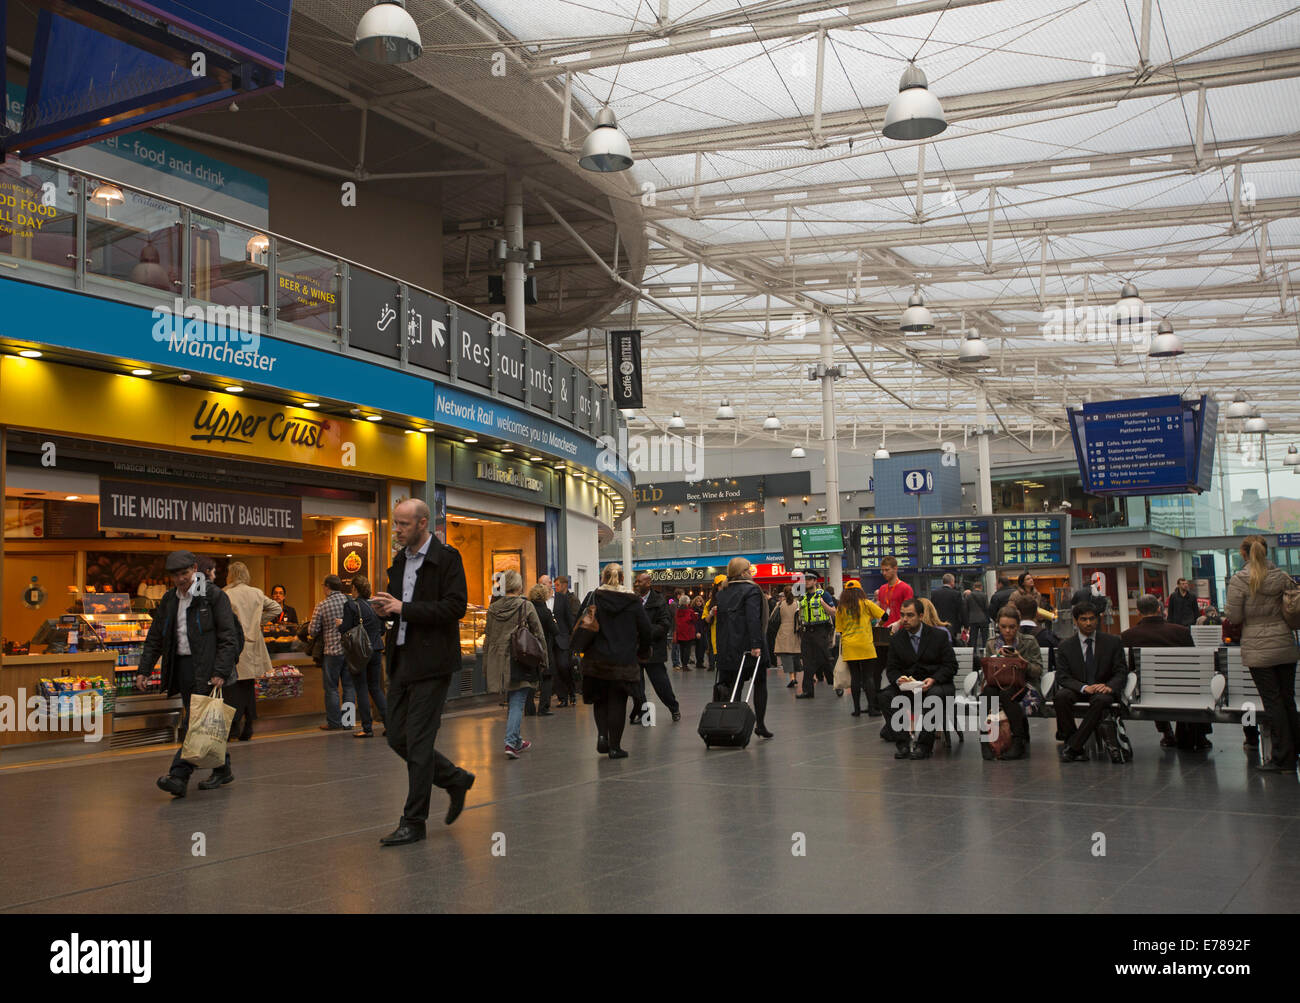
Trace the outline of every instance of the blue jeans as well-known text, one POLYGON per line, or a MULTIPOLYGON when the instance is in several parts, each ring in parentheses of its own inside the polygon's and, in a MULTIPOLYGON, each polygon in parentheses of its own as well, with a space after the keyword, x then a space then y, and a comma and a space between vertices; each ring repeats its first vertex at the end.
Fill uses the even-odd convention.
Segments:
POLYGON ((521 746, 521 741, 520 731, 524 706, 531 688, 523 687, 508 692, 508 710, 506 730, 506 745, 517 750, 521 746))
POLYGON ((345 655, 325 655, 323 661, 323 678, 327 724, 335 728, 343 727, 339 694, 339 685, 342 681, 343 703, 352 703, 355 709, 357 698, 351 672, 346 668, 345 655))

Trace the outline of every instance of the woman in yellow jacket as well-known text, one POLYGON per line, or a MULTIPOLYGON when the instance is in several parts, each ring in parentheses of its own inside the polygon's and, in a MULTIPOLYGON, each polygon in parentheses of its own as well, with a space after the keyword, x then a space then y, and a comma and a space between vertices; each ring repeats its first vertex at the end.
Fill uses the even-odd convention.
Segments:
POLYGON ((726 574, 720 574, 714 577, 712 588, 703 606, 702 615, 703 623, 708 624, 707 633, 709 641, 708 651, 709 669, 714 670, 716 666, 717 638, 717 627, 715 601, 719 590, 726 585, 727 579, 726 574))
POLYGON ((835 618, 836 629, 841 635, 840 653, 848 665, 851 675, 851 690, 854 708, 852 716, 860 716, 862 712, 860 698, 862 690, 867 689, 868 716, 881 716, 878 704, 879 663, 873 640, 872 621, 887 616, 887 612, 867 597, 859 582, 853 579, 847 579, 839 598, 835 618))

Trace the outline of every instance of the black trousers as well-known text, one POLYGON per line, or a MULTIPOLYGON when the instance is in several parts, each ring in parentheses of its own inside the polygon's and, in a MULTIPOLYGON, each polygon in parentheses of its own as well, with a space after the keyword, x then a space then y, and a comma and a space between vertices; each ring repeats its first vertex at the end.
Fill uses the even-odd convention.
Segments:
POLYGON ((1115 701, 1114 695, 1103 693, 1084 694, 1058 687, 1054 702, 1058 731, 1072 751, 1082 751, 1086 743, 1115 701), (1086 701, 1089 705, 1081 725, 1076 726, 1074 715, 1074 704, 1086 701))
POLYGON ((1300 737, 1300 720, 1295 701, 1295 687, 1296 663, 1260 668, 1251 668, 1250 673, 1262 700, 1273 739, 1272 760, 1286 768, 1290 768, 1294 764, 1297 751, 1297 741, 1300 737))
POLYGON ((554 686, 555 678, 553 670, 549 668, 542 674, 539 692, 537 698, 539 711, 550 711, 552 692, 554 686))
POLYGON ((553 646, 550 651, 554 680, 554 692, 558 700, 571 703, 576 701, 574 683, 570 665, 569 650, 561 649, 553 646))
MULTIPOLYGON (((885 738, 897 742, 910 741, 911 736, 909 732, 896 729, 893 725, 895 717, 901 710, 914 711, 916 704, 911 692, 904 693, 895 684, 889 684, 879 692, 880 707, 886 719, 881 733, 885 738)), ((945 701, 942 720, 946 721, 947 700, 955 695, 955 686, 951 683, 936 683, 923 695, 921 704, 922 720, 930 713, 931 699, 945 701)), ((922 728, 917 735, 917 745, 925 747, 933 746, 937 732, 930 728, 922 728)))
POLYGON ((707 632, 702 631, 697 634, 695 642, 696 669, 701 669, 705 667, 707 661, 707 666, 711 671, 713 668, 712 659, 710 656, 710 642, 707 632))
POLYGON ((985 649, 989 631, 989 624, 986 622, 979 624, 970 626, 970 644, 977 652, 981 652, 985 649))
MULTIPOLYGON (((621 749, 621 741, 627 721, 626 717, 628 700, 627 692, 623 684, 608 684, 603 686, 597 685, 592 686, 592 705, 598 736, 607 739, 609 750, 614 751, 621 749)), ((602 680, 594 680, 598 685, 602 680)))
POLYGON ((448 675, 406 682, 401 677, 403 652, 398 649, 390 676, 388 696, 389 712, 386 728, 388 745, 406 762, 408 771, 408 795, 402 817, 402 824, 422 828, 428 819, 432 787, 447 788, 460 780, 463 771, 435 749, 435 743, 442 713, 452 677, 448 675))
POLYGON ((639 717, 646 704, 645 680, 648 675, 657 698, 672 713, 679 712, 680 707, 672 687, 665 662, 655 662, 641 664, 641 675, 636 687, 632 714, 639 717))
POLYGON ((1020 698, 1024 693, 1023 689, 1004 689, 988 684, 981 692, 982 696, 997 696, 999 700, 999 710, 1005 713, 1012 736, 1024 742, 1029 738, 1028 721, 1023 707, 1020 702, 1020 698))
POLYGON ((864 688, 867 696, 867 707, 869 711, 879 711, 879 680, 880 662, 878 658, 873 659, 851 660, 847 662, 851 676, 851 693, 855 711, 861 711, 860 697, 864 688))
MULTIPOLYGON (((190 701, 195 688, 195 673, 198 668, 191 656, 177 656, 174 667, 183 705, 183 717, 177 740, 182 744, 177 748, 169 769, 169 774, 187 783, 196 768, 181 758, 183 746, 190 718, 190 701)), ((227 750, 224 766, 213 770, 213 774, 230 772, 230 758, 227 750)), ((223 702, 230 703, 225 698, 225 689, 223 686, 223 702)), ((204 693, 207 693, 206 676, 203 681, 205 685, 204 693)))
MULTIPOLYGON (((692 652, 696 650, 696 640, 689 640, 677 642, 679 654, 680 664, 683 671, 687 670, 689 666, 692 652)), ((699 666, 697 661, 697 668, 699 666)))
POLYGON ((254 679, 240 680, 232 686, 223 688, 224 700, 236 709, 236 715, 232 722, 228 738, 234 740, 242 732, 246 738, 252 735, 252 722, 255 718, 256 692, 254 679))
POLYGON ((805 629, 800 635, 801 657, 803 673, 801 692, 807 694, 814 694, 814 680, 819 677, 828 684, 832 684, 834 660, 831 656, 833 632, 829 625, 805 629))

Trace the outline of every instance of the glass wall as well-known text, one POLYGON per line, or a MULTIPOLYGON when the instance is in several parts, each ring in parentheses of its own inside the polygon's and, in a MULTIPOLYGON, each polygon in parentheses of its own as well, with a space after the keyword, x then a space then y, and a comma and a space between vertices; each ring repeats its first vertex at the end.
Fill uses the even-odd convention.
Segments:
POLYGON ((53 169, 41 163, 24 163, 16 157, 9 157, 0 164, 0 253, 22 260, 42 263, 62 269, 73 269, 76 257, 78 211, 73 177, 66 171, 53 169))

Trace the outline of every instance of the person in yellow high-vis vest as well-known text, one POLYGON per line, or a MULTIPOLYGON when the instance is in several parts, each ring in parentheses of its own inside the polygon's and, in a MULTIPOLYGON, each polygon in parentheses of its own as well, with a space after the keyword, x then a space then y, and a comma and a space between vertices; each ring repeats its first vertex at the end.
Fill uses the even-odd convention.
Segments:
MULTIPOLYGON (((835 660, 832 649, 836 601, 832 593, 822 589, 814 572, 804 571, 805 594, 799 601, 799 623, 796 628, 800 635, 803 676, 801 691, 795 698, 802 699, 815 697, 814 680, 819 675, 827 685, 833 685, 833 668, 835 660)), ((837 696, 843 696, 843 690, 837 690, 837 696)))

